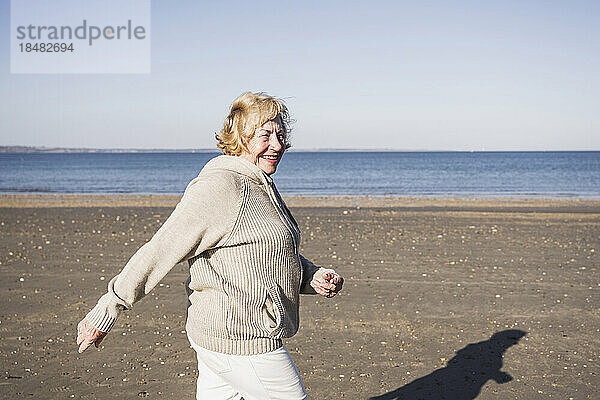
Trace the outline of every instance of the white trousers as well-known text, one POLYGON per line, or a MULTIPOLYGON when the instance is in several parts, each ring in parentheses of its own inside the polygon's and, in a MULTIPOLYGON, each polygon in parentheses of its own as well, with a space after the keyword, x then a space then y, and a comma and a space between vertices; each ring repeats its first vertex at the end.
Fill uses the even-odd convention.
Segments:
POLYGON ((247 356, 229 355, 208 350, 196 345, 190 338, 190 343, 196 352, 198 361, 197 400, 308 400, 308 396, 298 371, 288 351, 283 347, 268 353, 247 356))

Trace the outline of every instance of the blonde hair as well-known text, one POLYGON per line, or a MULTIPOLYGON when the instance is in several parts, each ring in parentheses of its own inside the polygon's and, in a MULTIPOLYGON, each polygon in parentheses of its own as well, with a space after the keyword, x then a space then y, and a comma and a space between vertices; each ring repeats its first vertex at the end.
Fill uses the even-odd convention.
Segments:
POLYGON ((282 100, 261 92, 255 93, 249 92, 245 92, 233 101, 230 107, 229 113, 220 132, 214 135, 218 142, 217 146, 227 155, 240 155, 243 150, 247 150, 246 144, 254 136, 255 130, 267 122, 274 119, 279 116, 281 120, 284 136, 284 141, 283 145, 287 149, 292 146, 289 140, 291 130, 289 125, 293 122, 291 119, 287 108, 282 100))

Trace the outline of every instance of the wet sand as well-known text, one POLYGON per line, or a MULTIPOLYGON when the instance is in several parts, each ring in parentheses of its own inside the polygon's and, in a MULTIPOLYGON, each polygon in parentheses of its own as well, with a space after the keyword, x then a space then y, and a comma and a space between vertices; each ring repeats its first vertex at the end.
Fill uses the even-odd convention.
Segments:
MULTIPOLYGON (((346 278, 344 292, 334 299, 302 296, 300 333, 286 341, 312 399, 593 399, 600 390, 600 202, 579 200, 501 199, 323 198, 287 198, 303 233, 302 253, 319 265, 333 267, 346 278)), ((120 318, 98 351, 94 348, 79 356, 75 342, 76 324, 106 290, 106 285, 139 246, 148 240, 169 214, 178 198, 171 196, 84 196, 0 195, 0 268, 1 272, 0 353, 3 377, 0 381, 0 398, 81 399, 194 398, 196 363, 184 331, 186 264, 178 264, 153 292, 120 318)))

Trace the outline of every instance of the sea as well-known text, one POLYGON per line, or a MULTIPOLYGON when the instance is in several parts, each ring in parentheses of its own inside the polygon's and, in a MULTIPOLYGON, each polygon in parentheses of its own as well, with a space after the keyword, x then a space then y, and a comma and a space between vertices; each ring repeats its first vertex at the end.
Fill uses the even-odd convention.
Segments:
MULTIPOLYGON (((297 151, 286 153, 273 177, 280 192, 285 195, 320 196, 387 196, 430 197, 546 197, 553 198, 570 197, 600 199, 600 151, 528 152, 341 152, 313 152, 297 151)), ((219 153, 198 152, 176 153, 0 153, 0 193, 97 194, 182 194, 188 182, 196 176, 206 162, 219 153)))

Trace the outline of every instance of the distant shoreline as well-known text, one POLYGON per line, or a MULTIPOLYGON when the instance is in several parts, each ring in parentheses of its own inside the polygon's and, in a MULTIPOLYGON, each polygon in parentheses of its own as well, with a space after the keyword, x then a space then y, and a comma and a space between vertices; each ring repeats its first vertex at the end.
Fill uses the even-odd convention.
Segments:
MULTIPOLYGON (((139 153, 210 153, 221 154, 219 149, 206 148, 192 149, 188 148, 178 149, 164 149, 160 148, 154 149, 122 148, 69 148, 37 146, 0 146, 0 154, 74 154, 91 153, 108 154, 112 153, 116 154, 139 153)), ((599 150, 429 150, 425 149, 411 150, 407 149, 363 148, 323 148, 303 149, 291 148, 288 152, 390 152, 413 153, 537 153, 582 152, 598 152, 599 150)))
POLYGON ((46 147, 42 146, 38 147, 32 146, 0 146, 0 153, 25 154, 37 154, 60 153, 66 154, 71 153, 220 153, 219 149, 140 149, 128 148, 116 149, 74 148, 46 147))

